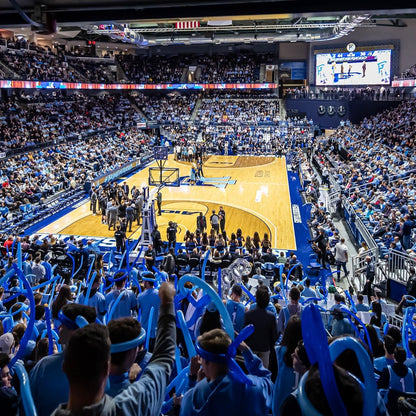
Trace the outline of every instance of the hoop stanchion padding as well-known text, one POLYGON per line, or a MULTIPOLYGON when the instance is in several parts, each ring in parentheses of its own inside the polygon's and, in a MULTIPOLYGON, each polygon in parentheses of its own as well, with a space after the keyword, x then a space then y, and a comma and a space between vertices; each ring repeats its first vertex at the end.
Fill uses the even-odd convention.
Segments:
POLYGON ((189 275, 185 275, 179 280, 178 285, 178 292, 183 294, 185 288, 184 285, 187 281, 193 284, 195 288, 199 287, 205 294, 209 296, 211 300, 215 305, 221 316, 222 317, 225 330, 233 341, 234 337, 234 330, 232 322, 227 310, 221 299, 218 295, 206 282, 195 276, 189 275))
POLYGON ((18 361, 13 368, 14 371, 17 375, 19 379, 20 383, 20 393, 22 400, 24 411, 26 416, 37 416, 37 412, 36 409, 31 392, 28 374, 27 373, 23 365, 18 361))

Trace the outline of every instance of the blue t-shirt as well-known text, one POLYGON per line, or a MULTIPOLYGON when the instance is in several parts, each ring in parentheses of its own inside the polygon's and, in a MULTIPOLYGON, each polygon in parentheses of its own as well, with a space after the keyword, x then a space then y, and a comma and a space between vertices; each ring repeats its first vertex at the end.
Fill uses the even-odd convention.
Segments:
POLYGON ((63 372, 62 367, 64 356, 64 352, 45 357, 37 363, 30 373, 30 386, 34 402, 39 416, 49 416, 60 403, 65 403, 68 401, 69 385, 67 378, 63 372))
POLYGON ((375 359, 373 364, 376 371, 381 373, 385 367, 386 369, 388 365, 392 365, 394 362, 394 360, 388 359, 385 357, 379 357, 375 359))
MULTIPOLYGON (((102 321, 106 311, 106 301, 105 297, 102 293, 98 292, 95 293, 95 294, 89 297, 87 305, 95 308, 97 313, 97 318, 101 321, 102 321)), ((81 293, 79 297, 78 302, 80 304, 84 304, 84 302, 85 298, 84 293, 81 293)), ((120 302, 124 300, 122 298, 120 302)), ((114 313, 113 315, 113 320, 114 318, 114 313)))
MULTIPOLYGON (((122 297, 116 306, 112 315, 112 320, 125 317, 131 317, 132 311, 136 306, 136 298, 134 294, 131 290, 123 290, 122 297)), ((120 290, 116 290, 107 294, 105 298, 105 310, 110 311, 121 292, 120 290)))
POLYGON ((153 317, 151 325, 151 329, 150 338, 155 338, 159 312, 160 300, 157 289, 151 288, 146 290, 137 296, 137 305, 141 312, 141 323, 143 328, 148 332, 149 319, 152 306, 154 309, 153 317))
POLYGON ((240 302, 236 302, 230 299, 226 301, 226 308, 230 316, 235 331, 239 332, 243 329, 244 325, 244 319, 245 309, 244 305, 240 302))

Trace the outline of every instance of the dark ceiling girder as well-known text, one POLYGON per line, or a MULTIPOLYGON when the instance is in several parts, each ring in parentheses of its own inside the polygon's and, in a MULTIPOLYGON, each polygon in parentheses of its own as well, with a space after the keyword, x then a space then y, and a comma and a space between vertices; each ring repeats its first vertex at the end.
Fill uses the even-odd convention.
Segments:
MULTIPOLYGON (((69 0, 65 2, 54 1, 51 5, 45 0, 44 11, 54 13, 57 23, 103 22, 150 19, 154 20, 187 18, 213 16, 219 16, 277 14, 293 14, 298 16, 302 14, 315 15, 333 13, 360 13, 369 12, 374 15, 374 10, 387 15, 415 11, 416 5, 414 1, 398 0, 394 2, 383 0, 376 2, 366 2, 355 0, 348 2, 336 2, 332 1, 318 2, 313 2, 309 0, 278 1, 274 0, 257 0, 251 1, 245 0, 207 0, 203 1, 187 0, 181 0, 174 2, 166 0, 151 1, 153 0, 131 2, 126 1, 104 0, 98 3, 78 2, 74 3, 69 0)), ((4 27, 18 24, 25 25, 24 20, 18 15, 14 9, 6 6, 11 4, 0 0, 0 27, 4 27)), ((31 17, 34 9, 29 6, 22 9, 31 17)))

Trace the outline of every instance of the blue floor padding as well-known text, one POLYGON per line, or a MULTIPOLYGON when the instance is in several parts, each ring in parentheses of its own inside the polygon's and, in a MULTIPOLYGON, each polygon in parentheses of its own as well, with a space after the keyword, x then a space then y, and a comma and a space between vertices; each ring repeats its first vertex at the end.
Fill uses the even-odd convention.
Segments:
POLYGON ((308 241, 310 237, 309 229, 307 223, 310 218, 311 206, 310 204, 303 205, 303 201, 300 193, 301 185, 298 175, 294 172, 288 171, 288 179, 290 196, 292 207, 294 205, 298 205, 302 223, 294 223, 294 229, 297 249, 296 254, 299 261, 303 264, 304 268, 309 264, 309 255, 313 253, 310 245, 308 241))
POLYGON ((76 206, 79 206, 85 203, 88 199, 89 198, 84 198, 74 203, 60 211, 48 217, 41 221, 26 229, 25 230, 24 235, 33 235, 39 230, 43 228, 62 217, 70 212, 75 209, 76 206))

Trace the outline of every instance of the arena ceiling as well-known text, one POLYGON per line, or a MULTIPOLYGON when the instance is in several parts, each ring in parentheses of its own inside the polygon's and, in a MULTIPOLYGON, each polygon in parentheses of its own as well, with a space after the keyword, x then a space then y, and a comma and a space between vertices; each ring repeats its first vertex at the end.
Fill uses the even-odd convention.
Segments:
POLYGON ((54 34, 54 40, 63 39, 93 39, 97 41, 108 41, 130 43, 140 47, 175 44, 267 43, 295 41, 322 41, 340 38, 359 27, 386 26, 402 27, 406 25, 405 20, 416 16, 416 5, 412 2, 401 0, 392 1, 365 2, 353 0, 348 2, 316 2, 301 0, 255 0, 251 1, 237 0, 205 0, 201 1, 189 0, 149 0, 141 1, 121 0, 45 0, 41 2, 30 0, 0 0, 0 28, 13 28, 45 34, 54 34), (178 27, 177 22, 192 22, 178 27))

